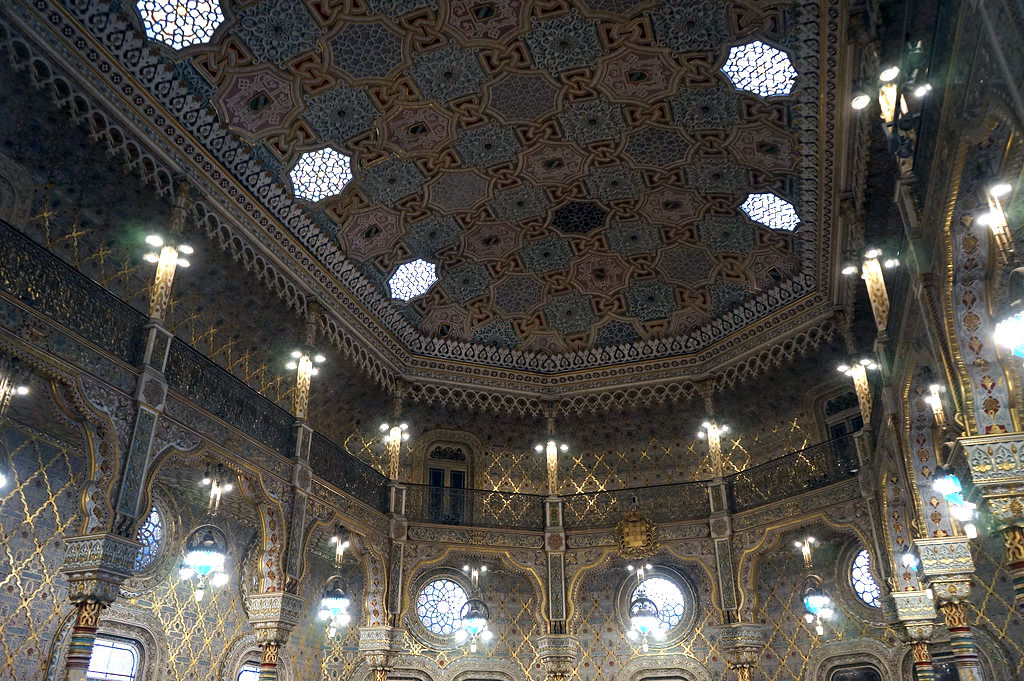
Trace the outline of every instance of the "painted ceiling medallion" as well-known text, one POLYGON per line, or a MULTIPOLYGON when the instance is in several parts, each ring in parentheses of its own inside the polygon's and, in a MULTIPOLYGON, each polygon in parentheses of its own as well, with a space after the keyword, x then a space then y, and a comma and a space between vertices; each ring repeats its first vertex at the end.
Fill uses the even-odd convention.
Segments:
POLYGON ((262 64, 250 70, 230 72, 222 85, 217 91, 213 100, 229 127, 240 132, 247 138, 259 139, 268 135, 286 131, 301 109, 298 85, 292 78, 272 64, 262 64))

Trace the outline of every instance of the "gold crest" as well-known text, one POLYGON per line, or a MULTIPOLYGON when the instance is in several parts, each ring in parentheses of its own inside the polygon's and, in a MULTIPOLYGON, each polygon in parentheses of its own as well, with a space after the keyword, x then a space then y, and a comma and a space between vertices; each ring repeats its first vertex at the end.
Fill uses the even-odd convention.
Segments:
POLYGON ((657 537, 657 528, 645 518, 634 508, 626 512, 617 529, 619 544, 619 552, 623 557, 639 559, 652 555, 659 549, 659 543, 657 537))

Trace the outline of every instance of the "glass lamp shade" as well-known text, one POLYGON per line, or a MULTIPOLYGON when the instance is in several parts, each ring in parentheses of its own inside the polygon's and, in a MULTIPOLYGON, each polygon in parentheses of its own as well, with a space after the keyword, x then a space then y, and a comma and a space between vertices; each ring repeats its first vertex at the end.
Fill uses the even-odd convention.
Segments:
POLYGON ((340 616, 346 611, 350 604, 350 599, 339 589, 335 588, 328 591, 321 600, 321 612, 326 611, 331 616, 340 616))
POLYGON ((944 497, 949 503, 963 504, 964 502, 962 495, 962 485, 959 479, 954 473, 943 467, 938 467, 934 473, 932 485, 933 489, 944 497))
POLYGON ((831 600, 829 596, 819 589, 811 589, 806 594, 804 598, 804 604, 806 612, 814 616, 826 619, 830 618, 833 612, 831 600))
POLYGON ((479 635, 486 629, 489 617, 488 609, 486 605, 482 600, 475 598, 471 598, 465 604, 462 610, 461 617, 463 624, 463 628, 469 636, 474 637, 479 635))
POLYGON ((1024 357, 1024 310, 1009 316, 998 323, 995 328, 993 336, 996 343, 1012 351, 1013 354, 1019 357, 1024 357))
POLYGON ((661 624, 657 607, 655 603, 646 597, 640 596, 633 601, 630 606, 630 620, 631 628, 643 635, 662 633, 661 624))
POLYGON ((214 571, 222 572, 225 560, 223 552, 218 549, 197 548, 187 552, 185 556, 185 566, 201 576, 205 576, 214 571))

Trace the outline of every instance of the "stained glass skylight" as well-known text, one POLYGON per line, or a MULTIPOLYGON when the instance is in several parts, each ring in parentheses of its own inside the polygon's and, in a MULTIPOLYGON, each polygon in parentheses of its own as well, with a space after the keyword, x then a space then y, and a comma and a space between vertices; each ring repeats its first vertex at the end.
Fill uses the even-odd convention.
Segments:
POLYGON ((749 91, 764 97, 788 95, 791 91, 797 74, 785 52, 759 41, 753 42, 731 48, 728 60, 723 65, 722 70, 737 89, 749 91))
POLYGON ((749 195, 740 207, 751 219, 773 229, 791 231, 799 224, 800 220, 792 204, 771 193, 756 193, 749 195))
POLYGON ((140 542, 141 546, 136 556, 134 567, 136 573, 143 571, 152 564, 156 557, 162 544, 164 532, 162 518, 156 507, 152 507, 148 516, 139 528, 136 535, 136 540, 140 542))
POLYGON ((161 42, 175 49, 181 49, 196 44, 209 42, 218 26, 225 20, 219 0, 139 0, 137 5, 148 39, 161 42))
POLYGON ((435 264, 419 259, 400 265, 388 282, 391 297, 407 301, 422 295, 437 281, 436 268, 435 264))
POLYGON ((339 194, 352 178, 350 159, 332 148, 324 148, 316 151, 303 153, 289 173, 296 196, 312 202, 317 202, 325 198, 339 194))
POLYGON ((665 630, 670 630, 679 624, 685 612, 686 606, 685 599, 678 585, 670 579, 660 576, 653 576, 647 578, 636 587, 631 595, 630 601, 636 599, 640 591, 644 591, 644 596, 654 602, 658 610, 658 615, 665 630))
POLYGON ((421 591, 417 599, 416 607, 417 613, 422 623, 429 631, 442 636, 452 636, 462 625, 461 615, 462 609, 468 599, 466 592, 461 585, 451 579, 437 579, 427 584, 421 591))
POLYGON ((851 567, 851 583, 859 598, 868 605, 874 607, 881 607, 881 590, 870 570, 870 554, 865 548, 856 555, 851 567))

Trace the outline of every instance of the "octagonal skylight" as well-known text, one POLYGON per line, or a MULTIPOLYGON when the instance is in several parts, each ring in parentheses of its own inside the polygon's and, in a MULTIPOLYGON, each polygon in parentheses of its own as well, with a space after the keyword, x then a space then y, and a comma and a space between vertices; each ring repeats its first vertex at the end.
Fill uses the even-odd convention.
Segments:
POLYGON ((161 42, 175 49, 181 49, 196 44, 209 42, 218 26, 225 20, 219 0, 139 0, 137 5, 148 39, 161 42))
POLYGON ((324 148, 316 151, 303 153, 290 172, 290 176, 296 196, 314 202, 339 194, 352 177, 349 157, 346 156, 331 148, 324 148))
POLYGON ((749 91, 764 97, 788 95, 791 91, 797 74, 785 52, 759 41, 753 42, 731 48, 728 59, 722 67, 723 71, 737 89, 749 91))
POLYGON ((740 207, 751 219, 773 229, 791 231, 799 224, 800 220, 792 204, 772 193, 758 193, 749 195, 740 207))
POLYGON ((419 259, 401 264, 387 283, 391 296, 404 301, 408 301, 424 294, 437 280, 435 264, 419 259))

